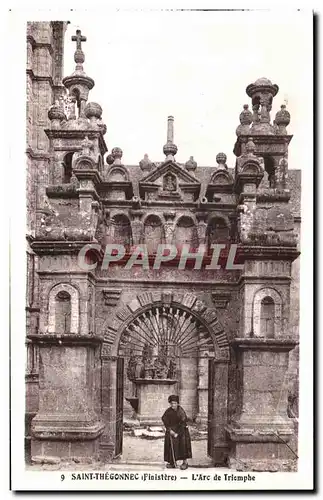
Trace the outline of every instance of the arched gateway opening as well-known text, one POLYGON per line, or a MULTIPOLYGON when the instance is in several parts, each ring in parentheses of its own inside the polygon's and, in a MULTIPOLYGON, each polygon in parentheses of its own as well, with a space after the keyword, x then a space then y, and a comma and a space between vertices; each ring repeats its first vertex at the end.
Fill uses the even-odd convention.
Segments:
MULTIPOLYGON (((137 435, 142 447, 147 447, 141 436, 145 436, 161 427, 161 416, 168 406, 167 399, 170 394, 177 394, 187 414, 192 431, 196 433, 199 443, 194 446, 201 452, 201 447, 205 447, 205 456, 209 456, 214 464, 225 463, 227 448, 225 426, 227 422, 228 368, 229 348, 226 335, 217 318, 215 309, 207 307, 192 294, 187 294, 180 298, 170 294, 160 294, 157 301, 149 294, 139 295, 131 305, 116 314, 119 327, 108 351, 111 355, 105 359, 110 363, 110 373, 115 372, 115 390, 110 400, 111 408, 108 425, 113 443, 113 456, 122 456, 124 461, 129 454, 129 436, 137 435), (135 421, 134 432, 124 432, 124 426, 131 425, 131 420, 135 421), (120 324, 119 319, 128 318, 120 324), (127 441, 124 447, 124 437, 127 441)), ((159 439, 159 445, 152 445, 158 451, 154 461, 163 462, 162 450, 163 440, 159 439)), ((112 339, 113 332, 111 327, 106 340, 112 339)), ((131 459, 139 456, 137 450, 131 459)))

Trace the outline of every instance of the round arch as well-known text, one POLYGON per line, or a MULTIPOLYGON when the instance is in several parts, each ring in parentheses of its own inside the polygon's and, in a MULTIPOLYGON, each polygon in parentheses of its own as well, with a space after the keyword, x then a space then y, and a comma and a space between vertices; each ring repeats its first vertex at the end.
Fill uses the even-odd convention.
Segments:
POLYGON ((210 351, 217 361, 229 362, 230 353, 228 339, 223 327, 219 321, 214 308, 209 308, 193 294, 187 293, 182 295, 171 292, 145 292, 140 294, 130 303, 125 307, 117 309, 115 317, 109 323, 104 338, 102 349, 102 355, 115 356, 122 355, 122 351, 133 331, 137 332, 136 338, 141 335, 140 348, 148 338, 148 324, 151 329, 151 344, 157 345, 159 340, 168 340, 170 344, 177 344, 181 355, 190 356, 198 351, 210 351), (168 326, 168 333, 165 327, 168 322, 164 317, 174 317, 174 324, 168 326), (156 328, 156 319, 159 319, 160 327, 156 328))
POLYGON ((269 287, 264 287, 257 290, 254 295, 253 302, 253 326, 252 330, 255 337, 259 337, 263 336, 263 332, 261 330, 261 306, 263 299, 267 298, 272 299, 274 306, 274 338, 283 334, 282 329, 283 323, 282 319, 283 313, 283 301, 281 295, 275 288, 269 287))
POLYGON ((66 292, 71 298, 71 316, 70 333, 79 333, 79 293, 78 289, 71 285, 67 283, 59 283, 52 287, 49 293, 48 300, 48 333, 56 333, 56 322, 55 307, 56 303, 55 300, 57 296, 60 292, 66 292))

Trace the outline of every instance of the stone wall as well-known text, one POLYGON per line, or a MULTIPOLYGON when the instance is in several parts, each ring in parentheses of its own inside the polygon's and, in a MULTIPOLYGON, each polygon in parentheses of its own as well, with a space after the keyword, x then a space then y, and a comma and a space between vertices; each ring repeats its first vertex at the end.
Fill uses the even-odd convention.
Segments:
MULTIPOLYGON (((49 146, 48 140, 44 130, 49 124, 47 113, 54 100, 55 91, 62 88, 61 82, 63 63, 64 36, 66 23, 62 22, 28 22, 26 47, 27 53, 26 76, 26 192, 27 225, 26 230, 28 236, 34 236, 36 229, 36 211, 45 200, 45 189, 48 182, 49 146)), ((38 331, 39 323, 39 313, 38 292, 39 286, 38 265, 38 259, 27 242, 27 288, 26 292, 27 304, 27 334, 34 334, 38 331)), ((30 422, 32 417, 38 409, 38 366, 36 362, 31 375, 27 367, 26 384, 26 437, 30 436, 30 422)))

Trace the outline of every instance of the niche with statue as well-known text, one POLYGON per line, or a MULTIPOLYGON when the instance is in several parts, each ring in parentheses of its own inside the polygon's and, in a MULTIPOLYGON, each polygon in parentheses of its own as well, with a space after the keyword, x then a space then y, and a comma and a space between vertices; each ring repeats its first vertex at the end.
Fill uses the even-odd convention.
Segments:
POLYGON ((175 392, 175 384, 177 384, 178 378, 176 357, 171 346, 167 345, 152 346, 146 343, 143 348, 141 356, 136 355, 132 355, 129 360, 127 368, 127 374, 128 378, 135 386, 135 398, 128 399, 136 413, 136 417, 142 424, 160 424, 162 415, 167 405, 168 396, 175 392))

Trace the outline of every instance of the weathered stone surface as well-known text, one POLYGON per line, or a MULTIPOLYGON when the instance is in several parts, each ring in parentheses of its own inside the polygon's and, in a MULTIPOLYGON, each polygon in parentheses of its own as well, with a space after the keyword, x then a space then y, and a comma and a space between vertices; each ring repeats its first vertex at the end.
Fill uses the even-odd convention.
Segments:
MULTIPOLYGON (((168 362, 173 354, 177 360, 175 385, 150 383, 141 391, 139 413, 147 420, 158 421, 166 407, 168 393, 177 393, 189 418, 209 427, 209 445, 214 464, 223 464, 226 459, 239 470, 242 462, 253 470, 292 470, 295 460, 285 444, 270 439, 268 430, 285 432, 284 436, 292 441, 288 416, 298 405, 298 347, 290 352, 298 338, 299 306, 298 300, 299 270, 298 250, 300 229, 300 172, 288 170, 288 146, 291 139, 286 130, 291 116, 283 107, 271 124, 270 112, 278 87, 263 77, 247 87, 247 93, 251 99, 250 112, 246 104, 240 116, 235 153, 238 157, 236 170, 226 164, 226 154, 218 153, 214 168, 198 167, 192 156, 184 166, 175 161, 174 118, 169 116, 164 161, 153 164, 146 155, 139 166, 122 165, 122 149, 114 147, 104 164, 107 148, 103 136, 106 129, 100 104, 87 101, 94 82, 84 71, 83 34, 76 34, 75 72, 62 81, 62 69, 65 22, 28 23, 27 64, 27 224, 28 238, 27 321, 28 349, 26 387, 26 432, 31 438, 31 456, 35 463, 84 462, 100 457, 110 461, 117 452, 117 428, 121 428, 121 403, 124 398, 134 398, 134 381, 128 377, 128 365, 132 355, 142 358, 144 349, 152 350, 153 361, 165 348, 168 362), (193 268, 177 269, 183 244, 196 251, 198 244, 213 245, 218 243, 238 244, 242 269, 225 269, 227 248, 223 251, 220 269, 193 268), (152 267, 159 243, 175 244, 178 260, 164 264, 158 269, 152 267), (149 266, 124 267, 132 248, 145 243, 149 250, 149 266), (105 246, 109 244, 125 245, 125 258, 105 269, 101 266, 105 246), (86 242, 96 247, 87 256, 92 269, 85 268, 78 254, 86 242), (226 431, 227 424, 234 425, 231 434, 226 431)), ((164 434, 159 429, 146 430, 146 438, 164 434)), ((130 410, 124 406, 123 413, 131 417, 130 410)), ((134 429, 135 435, 142 435, 142 429, 134 429)))

